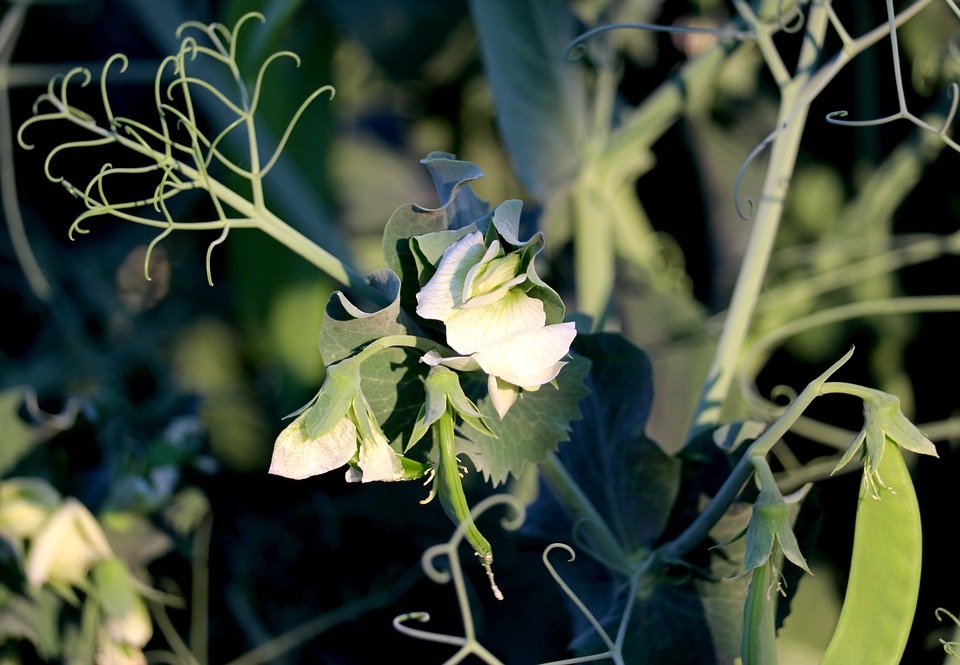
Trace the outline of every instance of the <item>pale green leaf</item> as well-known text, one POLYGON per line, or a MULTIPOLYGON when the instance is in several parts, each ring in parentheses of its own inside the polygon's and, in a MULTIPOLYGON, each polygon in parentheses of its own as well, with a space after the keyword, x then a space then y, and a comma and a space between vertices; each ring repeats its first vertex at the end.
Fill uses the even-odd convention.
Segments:
POLYGON ((548 453, 556 450, 560 442, 568 439, 572 422, 580 418, 578 403, 588 392, 582 383, 590 367, 590 361, 577 355, 562 370, 556 380, 557 386, 545 385, 535 392, 524 392, 501 421, 488 397, 480 400, 477 406, 489 428, 497 437, 492 437, 472 428, 459 432, 463 439, 458 440, 457 450, 467 454, 484 477, 495 486, 505 482, 510 475, 519 476, 525 464, 536 464, 542 462, 548 453))

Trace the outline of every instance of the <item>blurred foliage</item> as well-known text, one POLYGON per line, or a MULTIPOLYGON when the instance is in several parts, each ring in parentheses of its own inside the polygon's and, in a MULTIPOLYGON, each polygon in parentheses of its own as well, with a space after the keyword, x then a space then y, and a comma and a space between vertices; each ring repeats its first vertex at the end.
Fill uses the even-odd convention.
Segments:
MULTIPOLYGON (((174 632, 212 662, 226 663, 263 644, 261 663, 360 663, 415 649, 423 662, 441 661, 449 652, 396 634, 389 627, 397 608, 436 607, 432 623, 456 631, 456 611, 449 596, 417 575, 422 549, 447 539, 450 523, 433 507, 417 507, 425 492, 419 485, 352 487, 327 476, 298 482, 266 476, 271 447, 284 415, 315 393, 324 369, 315 347, 325 301, 336 285, 262 233, 237 231, 214 257, 214 287, 203 281, 203 251, 212 237, 172 236, 153 257, 151 283, 139 279, 149 231, 103 219, 76 243, 65 238, 80 205, 41 177, 42 153, 15 150, 9 139, 0 148, 14 156, 17 202, 3 192, 8 228, 17 209, 49 293, 27 280, 10 234, 0 238, 0 307, 8 313, 0 339, 0 662, 33 663, 67 652, 66 636, 89 652, 93 644, 81 601, 103 594, 105 612, 133 607, 125 575, 153 608, 168 602, 169 629, 155 631, 145 650, 171 649, 174 632), (95 516, 109 545, 60 588, 29 595, 25 560, 40 535, 5 531, 7 510, 30 511, 37 527, 67 504, 95 516)), ((524 223, 547 229, 550 279, 568 302, 621 329, 651 356, 656 393, 641 454, 663 465, 669 492, 683 492, 685 511, 708 489, 692 484, 689 465, 718 463, 694 449, 680 481, 663 453, 677 451, 712 342, 702 331, 722 316, 749 227, 733 210, 735 170, 773 125, 776 92, 753 48, 738 48, 709 71, 710 84, 691 89, 677 120, 611 165, 591 150, 662 82, 711 44, 625 30, 591 46, 586 64, 550 59, 588 26, 620 20, 724 22, 730 12, 725 3, 585 0, 544 2, 541 16, 520 16, 529 6, 441 0, 170 0, 101 0, 30 5, 20 31, 0 31, 0 75, 10 99, 10 126, 18 127, 52 74, 124 51, 132 69, 116 84, 114 104, 127 115, 151 117, 152 73, 184 19, 232 23, 249 9, 267 15, 240 54, 251 69, 279 47, 301 54, 301 68, 278 67, 262 105, 263 131, 280 135, 298 99, 328 82, 338 89, 334 101, 310 107, 266 189, 269 204, 311 239, 366 271, 382 267, 380 240, 384 222, 401 203, 436 204, 429 177, 417 162, 434 149, 454 153, 485 169, 475 189, 486 200, 529 200, 524 223), (614 205, 586 220, 575 205, 615 182, 614 205), (577 224, 608 228, 603 246, 575 247, 577 224), (587 303, 578 281, 585 275, 613 299, 587 303), (612 62, 615 79, 599 76, 588 60, 612 62), (486 20, 512 29, 476 34, 486 20), (537 64, 511 80, 517 61, 537 64), (591 106, 609 91, 612 108, 591 106)), ((888 57, 877 47, 864 54, 814 103, 754 338, 804 314, 868 295, 951 293, 956 289, 956 155, 941 155, 942 145, 902 124, 851 130, 819 121, 839 107, 863 117, 887 113, 893 104, 888 57), (849 282, 830 278, 851 263, 890 248, 892 234, 945 234, 926 259, 893 274, 868 272, 849 282)), ((820 364, 857 342, 859 377, 899 396, 920 422, 940 420, 955 412, 960 359, 953 336, 956 314, 860 320, 802 334, 777 353, 759 379, 762 390, 805 382, 820 364)), ((506 601, 494 608, 481 570, 468 570, 478 627, 505 662, 526 663, 562 657, 583 626, 568 626, 562 597, 526 540, 494 538, 506 601)), ((899 34, 911 104, 942 116, 943 90, 959 71, 947 48, 956 22, 936 3, 899 34)), ((960 599, 960 577, 948 528, 930 528, 917 623, 905 663, 941 662, 933 608, 960 599)), ((960 449, 952 443, 935 465, 922 460, 915 471, 921 508, 930 525, 954 524, 953 501, 944 493, 958 472, 960 449)), ((810 564, 843 576, 853 516, 810 506, 806 522, 821 530, 810 564)), ((809 604, 798 594, 786 626, 799 641, 835 600, 822 590, 809 604)), ((700 579, 683 578, 647 606, 693 606, 700 579)), ((883 21, 883 10, 859 5, 836 7, 846 22, 864 29, 883 21)), ((851 502, 856 481, 845 477, 823 485, 816 503, 851 502)), ((733 606, 699 608, 695 629, 728 623, 733 606)), ((205 214, 199 199, 183 197, 177 212, 188 218, 205 214)), ((746 172, 743 190, 758 191, 761 164, 746 172)), ((817 416, 857 430, 849 415, 824 411, 817 416)), ((60 168, 85 172, 96 166, 63 158, 60 168)), ((464 480, 476 497, 485 491, 474 473, 464 480)), ((51 131, 36 141, 48 148, 64 138, 51 131)), ((603 508, 621 520, 624 507, 615 499, 603 508)), ((823 452, 812 445, 799 448, 806 460, 823 452)), ((661 534, 632 534, 644 547, 661 534)), ((5 22, 19 4, 2 3, 5 22)), ((73 93, 96 102, 94 88, 73 93)), ((596 569, 578 573, 590 585, 596 569)))

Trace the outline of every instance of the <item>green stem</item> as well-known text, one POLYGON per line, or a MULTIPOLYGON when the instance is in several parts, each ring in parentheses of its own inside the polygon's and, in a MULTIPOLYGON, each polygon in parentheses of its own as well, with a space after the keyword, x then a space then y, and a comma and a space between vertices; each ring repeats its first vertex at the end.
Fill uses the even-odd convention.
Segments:
POLYGON ((574 522, 583 525, 583 529, 598 554, 613 568, 627 575, 631 567, 630 560, 620 544, 599 512, 569 473, 555 453, 550 453, 539 467, 541 472, 559 501, 569 513, 574 522))
POLYGON ((822 390, 829 377, 852 357, 853 348, 846 354, 806 387, 775 422, 758 438, 753 442, 738 462, 717 493, 697 519, 679 536, 656 551, 650 564, 652 568, 661 567, 679 560, 706 539, 710 531, 733 503, 754 470, 754 458, 766 456, 774 445, 782 438, 814 400, 823 394, 822 390))
POLYGON ((772 143, 770 159, 750 236, 728 312, 687 439, 691 441, 701 432, 719 423, 723 406, 734 378, 744 342, 760 293, 776 237, 789 184, 794 168, 809 106, 801 103, 800 97, 821 49, 827 25, 827 16, 822 3, 813 3, 807 21, 807 31, 798 61, 797 74, 783 88, 777 126, 782 128, 772 143))

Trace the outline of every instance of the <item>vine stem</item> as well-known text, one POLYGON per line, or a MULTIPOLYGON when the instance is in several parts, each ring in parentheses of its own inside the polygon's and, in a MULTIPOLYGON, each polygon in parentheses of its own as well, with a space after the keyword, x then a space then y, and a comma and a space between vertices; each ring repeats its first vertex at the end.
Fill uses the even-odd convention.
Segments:
MULTIPOLYGON (((853 354, 852 347, 846 354, 806 387, 775 422, 755 440, 741 457, 721 487, 706 508, 680 536, 660 548, 650 559, 650 568, 654 569, 679 560, 707 538, 711 529, 724 515, 754 471, 753 459, 765 456, 793 425, 812 402, 824 393, 823 388, 827 381, 853 354)), ((843 392, 837 389, 830 392, 843 392)), ((832 384, 836 387, 842 384, 832 384)))
POLYGON ((604 559, 623 573, 628 574, 632 567, 629 558, 599 512, 569 473, 555 453, 549 453, 545 459, 539 466, 540 471, 563 506, 570 514, 574 522, 582 521, 584 530, 596 550, 604 559))
POLYGON ((813 70, 823 44, 828 20, 823 3, 812 3, 807 22, 807 31, 799 57, 796 76, 782 85, 782 95, 777 124, 783 130, 773 139, 768 167, 751 232, 728 312, 687 438, 688 443, 706 429, 719 423, 723 405, 735 376, 745 338, 757 304, 776 237, 789 184, 794 168, 809 106, 800 97, 813 70))

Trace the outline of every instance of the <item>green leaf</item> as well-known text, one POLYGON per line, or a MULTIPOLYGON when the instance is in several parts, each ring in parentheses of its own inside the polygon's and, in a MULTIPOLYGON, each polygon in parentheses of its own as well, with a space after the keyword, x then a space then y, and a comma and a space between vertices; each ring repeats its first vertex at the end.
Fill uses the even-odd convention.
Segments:
POLYGON ((25 388, 21 386, 7 389, 0 393, 0 431, 3 437, 0 446, 0 477, 7 475, 23 457, 27 455, 39 441, 29 426, 20 418, 18 411, 24 399, 25 388))
POLYGON ((469 186, 469 183, 483 176, 483 171, 473 163, 456 159, 453 154, 436 151, 430 153, 421 161, 429 171, 434 183, 443 210, 447 219, 447 229, 458 229, 466 226, 485 216, 489 209, 488 203, 476 195, 469 186))
POLYGON ((477 166, 469 162, 456 160, 455 156, 447 153, 433 152, 420 162, 426 166, 432 177, 438 194, 440 205, 437 209, 426 208, 415 204, 405 205, 398 208, 389 219, 385 228, 382 243, 382 249, 387 266, 406 279, 405 267, 409 267, 409 255, 408 240, 413 236, 451 229, 458 230, 484 217, 489 212, 489 205, 470 190, 469 183, 481 177, 483 173, 477 166))
MULTIPOLYGON (((407 436, 424 400, 423 381, 429 368, 419 362, 419 355, 400 348, 389 348, 364 361, 360 367, 360 387, 383 431, 392 444, 407 436)), ((368 279, 379 286, 391 301, 385 308, 372 312, 363 311, 338 291, 331 297, 326 308, 319 341, 320 352, 327 366, 353 355, 363 347, 376 340, 391 335, 415 334, 412 323, 400 307, 399 290, 400 284, 396 274, 389 270, 383 270, 372 274, 368 279)), ((398 442, 395 446, 400 452, 404 446, 398 442)))
POLYGON ((548 453, 556 450, 559 442, 568 439, 572 422, 580 418, 578 403, 587 393, 583 383, 591 363, 584 357, 576 356, 561 371, 556 380, 557 386, 545 385, 535 392, 524 391, 501 422, 488 396, 479 401, 477 406, 486 424, 496 437, 489 436, 473 428, 464 428, 457 444, 457 452, 467 454, 487 481, 496 486, 506 481, 509 475, 519 476, 525 465, 541 463, 548 453))
MULTIPOLYGON (((441 254, 445 247, 470 231, 465 228, 488 215, 489 205, 474 194, 468 184, 482 175, 482 171, 472 163, 458 160, 448 153, 433 152, 422 161, 432 176, 439 197, 440 207, 435 209, 426 208, 413 204, 401 206, 392 214, 385 227, 382 242, 382 249, 387 266, 400 276, 402 281, 401 304, 406 311, 414 312, 416 308, 416 294, 421 284, 418 277, 424 265, 423 257, 416 257, 411 247, 411 237, 451 230, 450 238, 445 234, 433 238, 420 248, 432 257, 438 247, 441 254)), ((428 263, 436 263, 428 258, 428 263)))
POLYGON ((325 365, 329 366, 353 355, 364 346, 375 340, 391 335, 407 334, 408 330, 402 319, 399 297, 400 281, 396 274, 389 270, 382 270, 371 274, 368 280, 381 286, 383 291, 391 301, 389 305, 373 312, 366 312, 355 305, 340 291, 335 292, 327 303, 318 344, 325 365))
MULTIPOLYGON (((645 433, 653 399, 651 364, 644 353, 618 334, 603 333, 577 336, 573 349, 593 362, 586 384, 591 394, 579 403, 584 418, 572 424, 571 440, 560 448, 558 456, 631 557, 641 560, 663 535, 680 489, 680 461, 666 455, 645 433)), ((745 589, 743 584, 712 583, 691 579, 643 579, 626 632, 624 663, 703 663, 730 662, 738 652, 738 640, 732 640, 722 648, 709 636, 713 633, 739 635, 745 589)), ((560 572, 594 614, 601 618, 609 634, 615 634, 626 603, 622 580, 591 558, 584 557, 560 572)), ((575 525, 550 492, 545 490, 531 507, 524 528, 527 533, 553 541, 570 542, 575 525)), ((603 652, 602 644, 588 623, 576 614, 574 647, 580 654, 603 652)))
POLYGON ((471 0, 471 10, 479 36, 484 68, 492 89, 499 125, 518 176, 542 204, 577 172, 585 143, 587 121, 583 65, 566 61, 564 54, 565 47, 576 34, 577 25, 567 0, 471 0))

